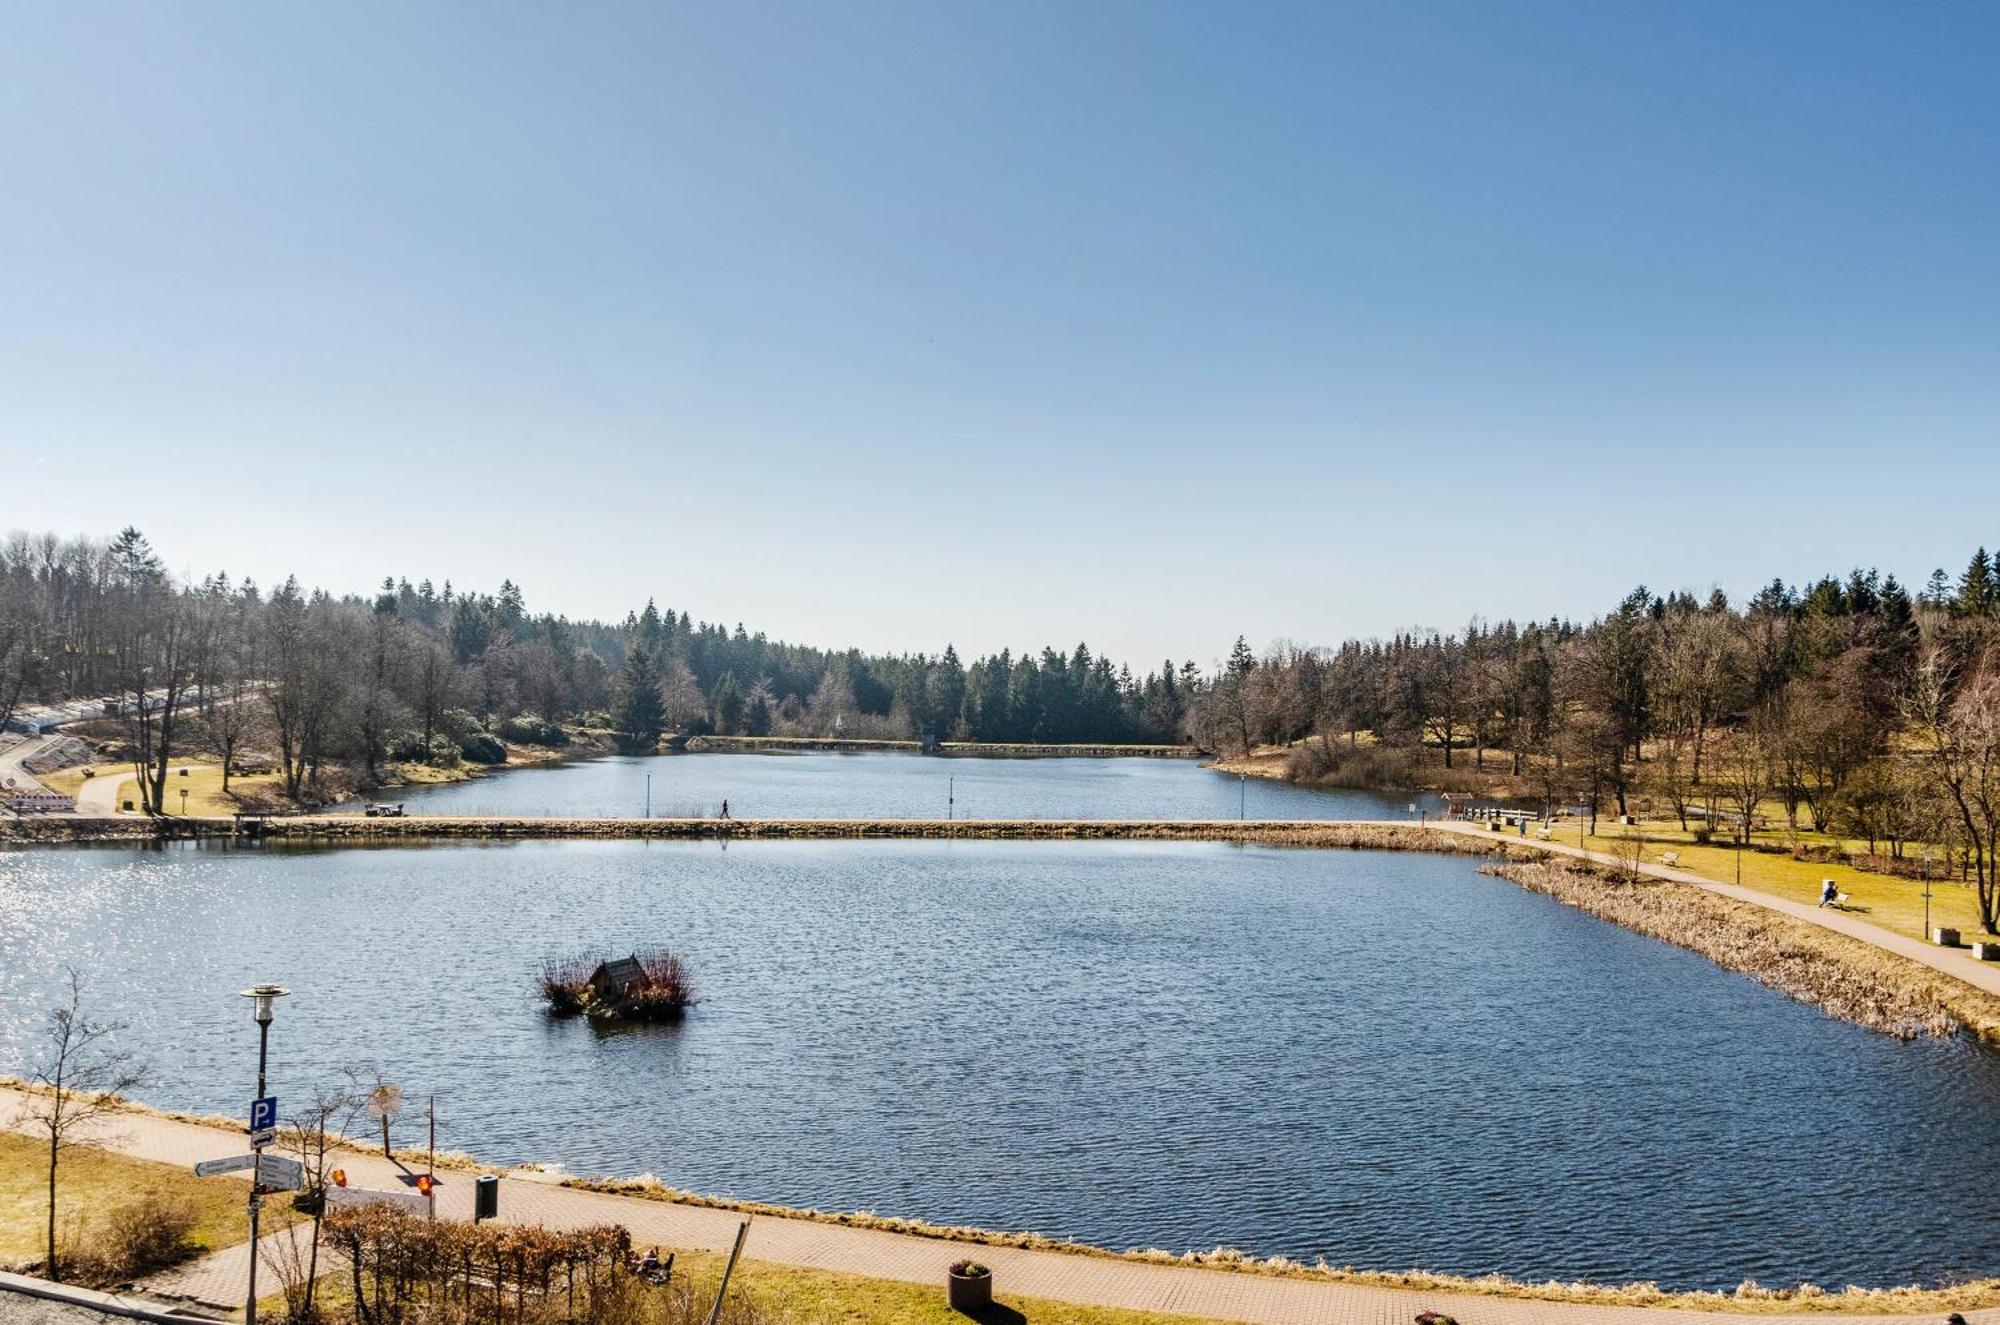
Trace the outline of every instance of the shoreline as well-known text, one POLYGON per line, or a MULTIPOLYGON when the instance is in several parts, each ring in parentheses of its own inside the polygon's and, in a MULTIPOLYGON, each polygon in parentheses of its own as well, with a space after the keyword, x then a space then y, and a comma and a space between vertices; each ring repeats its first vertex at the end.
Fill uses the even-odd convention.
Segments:
MULTIPOLYGON (((1974 1310, 2000 1305, 2000 1277, 1991 1276, 1951 1283, 1829 1289, 1809 1282, 1774 1288, 1747 1281, 1733 1289, 1663 1289, 1650 1280, 1621 1283, 1517 1279, 1498 1273, 1468 1276, 1418 1269, 1371 1269, 1277 1256, 1259 1257, 1232 1247, 1174 1252, 1156 1248, 1116 1248, 1018 1230, 996 1230, 855 1211, 825 1210, 678 1190, 649 1175, 628 1178, 571 1175, 555 1164, 530 1162, 509 1166, 488 1164, 463 1151, 437 1151, 437 1170, 494 1173, 505 1180, 643 1202, 864 1230, 962 1246, 1017 1250, 1159 1267, 1214 1271, 1299 1282, 1490 1299, 1678 1311, 1711 1311, 1752 1318, 1799 1311, 1827 1318, 1974 1310)), ((241 1120, 160 1108, 122 1097, 114 1114, 154 1119, 241 1137, 241 1120)), ((336 1152, 373 1159, 382 1154, 369 1138, 341 1137, 333 1144, 336 1152)), ((0 1074, 0 1095, 45 1093, 45 1088, 0 1074)), ((413 1166, 427 1158, 423 1149, 397 1148, 395 1158, 413 1166)))

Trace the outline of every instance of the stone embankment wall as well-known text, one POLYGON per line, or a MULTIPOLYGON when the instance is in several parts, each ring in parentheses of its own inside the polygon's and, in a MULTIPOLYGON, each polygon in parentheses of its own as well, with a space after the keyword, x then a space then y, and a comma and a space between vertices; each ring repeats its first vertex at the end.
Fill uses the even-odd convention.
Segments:
MULTIPOLYGON (((1204 752, 1186 745, 988 743, 941 742, 934 753, 946 757, 1055 758, 1070 757, 1109 758, 1133 757, 1186 759, 1203 757, 1204 752)), ((782 752, 786 751, 918 753, 923 749, 919 741, 782 737, 701 736, 688 738, 685 748, 691 752, 782 752)))
POLYGON ((1425 851, 1529 859, 1539 854, 1532 845, 1507 839, 1490 840, 1413 824, 1331 821, 962 820, 652 819, 481 816, 374 818, 353 814, 262 818, 139 817, 91 818, 56 816, 0 821, 0 839, 40 842, 74 842, 188 838, 221 839, 250 837, 303 842, 353 843, 438 840, 637 839, 947 839, 1221 841, 1304 847, 1425 851))

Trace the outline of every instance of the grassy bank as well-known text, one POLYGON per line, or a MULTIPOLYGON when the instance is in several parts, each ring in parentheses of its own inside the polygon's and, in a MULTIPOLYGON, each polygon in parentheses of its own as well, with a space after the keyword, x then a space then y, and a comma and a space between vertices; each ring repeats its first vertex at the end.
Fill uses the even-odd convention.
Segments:
POLYGON ((1489 864, 1488 872, 1633 930, 1701 954, 1725 968, 1754 976, 1766 985, 1839 1018, 1903 1038, 1967 1031, 2000 1043, 2000 998, 1859 940, 1695 886, 1646 878, 1622 880, 1606 870, 1562 860, 1489 864))
POLYGON ((1259 746, 1243 754, 1218 757, 1209 766, 1219 772, 1287 782, 1306 788, 1352 790, 1413 797, 1421 803, 1435 804, 1435 793, 1446 791, 1471 794, 1484 799, 1511 800, 1531 796, 1533 787, 1508 771, 1509 757, 1489 751, 1487 766, 1480 769, 1475 751, 1458 749, 1453 767, 1445 768, 1441 749, 1381 745, 1368 738, 1352 746, 1342 739, 1327 744, 1311 739, 1291 745, 1259 746))
MULTIPOLYGON (((1753 848, 1740 853, 1741 883, 1746 887, 1792 901, 1817 904, 1823 879, 1832 878, 1849 900, 1844 909, 1882 928, 1914 938, 1926 938, 1925 883, 1860 869, 1841 860, 1819 861, 1795 859, 1789 848, 1794 839, 1804 850, 1836 853, 1856 845, 1824 834, 1753 833, 1753 848)), ((1678 868, 1720 882, 1736 882, 1740 855, 1731 845, 1698 842, 1693 833, 1679 829, 1677 822, 1646 821, 1628 828, 1614 827, 1608 818, 1600 821, 1600 833, 1591 836, 1582 823, 1573 820, 1556 828, 1556 841, 1614 855, 1637 847, 1647 862, 1658 863, 1663 852, 1674 852, 1678 868)), ((1969 938, 1982 932, 1974 890, 1968 883, 1934 879, 1929 882, 1929 925, 1955 927, 1969 938)))
MULTIPOLYGON (((65 1153, 59 1171, 58 1238, 68 1258, 99 1236, 111 1211, 152 1195, 188 1204, 196 1217, 191 1239, 196 1255, 245 1241, 248 1235, 245 1182, 222 1179, 198 1179, 185 1167, 132 1158, 99 1148, 80 1147, 65 1153)), ((46 1212, 47 1151, 44 1145, 25 1135, 0 1130, 0 1267, 38 1266, 43 1261, 46 1212)), ((267 1207, 267 1227, 289 1220, 281 1202, 267 1207)))

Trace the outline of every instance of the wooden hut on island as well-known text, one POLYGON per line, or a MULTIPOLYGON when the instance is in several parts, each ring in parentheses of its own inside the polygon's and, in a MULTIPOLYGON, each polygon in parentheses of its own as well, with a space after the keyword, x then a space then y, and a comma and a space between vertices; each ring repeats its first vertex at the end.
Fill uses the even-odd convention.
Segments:
POLYGON ((648 974, 636 954, 626 958, 602 961, 586 980, 590 1001, 609 1006, 615 1006, 628 1000, 634 992, 645 988, 651 982, 648 974))

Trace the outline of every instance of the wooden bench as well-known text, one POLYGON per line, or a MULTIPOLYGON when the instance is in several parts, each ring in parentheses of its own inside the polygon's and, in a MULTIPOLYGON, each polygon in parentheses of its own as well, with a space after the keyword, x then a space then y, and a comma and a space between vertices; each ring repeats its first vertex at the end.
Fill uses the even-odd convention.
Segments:
POLYGON ((1970 945, 1972 955, 1975 959, 1983 961, 2000 961, 2000 941, 1980 940, 1975 940, 1970 945))

